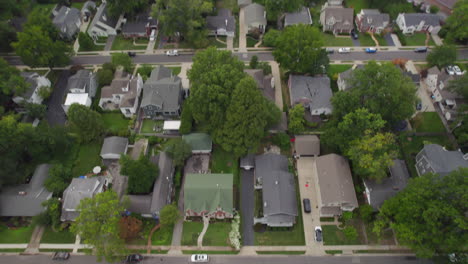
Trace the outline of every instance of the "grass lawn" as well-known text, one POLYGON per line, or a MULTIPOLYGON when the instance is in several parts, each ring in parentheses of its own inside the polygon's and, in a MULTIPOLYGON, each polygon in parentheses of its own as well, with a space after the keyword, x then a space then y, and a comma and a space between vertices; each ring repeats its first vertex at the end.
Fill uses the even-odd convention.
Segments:
POLYGON ((224 42, 225 43, 223 43, 219 41, 214 37, 208 37, 209 44, 207 45, 210 46, 214 46, 218 48, 226 48, 227 46, 226 41, 226 37, 224 36, 218 36, 218 39, 224 42))
POLYGON ((111 50, 145 50, 146 48, 146 46, 135 46, 133 43, 133 39, 126 39, 122 37, 124 36, 118 35, 114 40, 111 50))
POLYGON ((103 51, 105 47, 105 45, 95 45, 91 48, 93 49, 85 49, 81 46, 80 46, 78 51, 80 52, 93 51, 103 51))
POLYGON ((72 4, 71 2, 71 7, 77 8, 77 9, 81 10, 84 4, 84 2, 73 2, 72 4))
POLYGON ((79 149, 78 156, 74 162, 72 172, 73 177, 76 177, 90 173, 95 166, 101 166, 101 160, 100 153, 102 145, 102 142, 93 142, 85 145, 80 145, 79 149))
POLYGON ((333 46, 331 47, 337 46, 335 47, 343 46, 347 46, 352 47, 353 45, 352 41, 350 37, 335 37, 334 35, 326 33, 322 33, 325 45, 323 46, 333 46))
POLYGON ((181 242, 182 245, 187 245, 196 246, 197 244, 197 240, 200 233, 202 232, 203 228, 203 223, 201 222, 184 222, 183 225, 182 241, 181 242))
MULTIPOLYGON (((363 46, 376 46, 375 43, 369 34, 365 33, 359 33, 359 41, 362 47, 363 46)), ((374 34, 374 36, 377 40, 378 41, 380 46, 386 46, 388 45, 386 41, 383 37, 378 34, 374 34)))
POLYGON ((96 42, 97 43, 99 43, 106 44, 107 42, 108 37, 100 36, 98 36, 96 42))
POLYGON ((210 162, 211 162, 210 167, 212 173, 233 173, 234 177, 233 181, 235 186, 239 186, 239 167, 238 160, 236 160, 232 154, 225 151, 219 146, 215 146, 212 154, 210 162))
POLYGON ((413 128, 417 132, 430 132, 445 133, 446 131, 444 126, 437 112, 423 112, 418 114, 411 120, 411 124, 413 128))
POLYGON ((76 238, 76 236, 71 232, 67 229, 62 231, 55 232, 49 227, 48 226, 45 230, 41 239, 41 243, 55 243, 59 244, 64 243, 74 243, 76 238))
POLYGON ((346 0, 345 3, 346 3, 346 7, 353 8, 354 8, 355 14, 359 13, 361 10, 362 9, 366 9, 370 7, 367 1, 368 0, 346 0))
POLYGON ((174 225, 170 226, 166 226, 162 228, 159 229, 153 233, 152 240, 152 245, 157 245, 155 246, 164 245, 171 245, 174 225))
POLYGON ((358 238, 354 240, 350 240, 346 238, 343 232, 336 227, 338 226, 332 225, 326 225, 322 226, 323 233, 324 245, 356 245, 361 244, 358 238))
POLYGON ((137 38, 136 40, 135 38, 135 43, 138 44, 143 44, 147 45, 149 41, 149 39, 145 38, 137 38))
POLYGON ((0 227, 0 244, 4 244, 13 243, 11 244, 20 243, 29 243, 32 233, 34 229, 34 226, 32 225, 25 227, 21 227, 14 229, 8 229, 3 223, 0 227))
POLYGON ((230 246, 229 239, 229 233, 231 230, 231 223, 229 222, 217 222, 209 225, 206 233, 203 239, 203 246, 230 246))
POLYGON ((181 67, 167 67, 172 70, 173 75, 176 76, 181 72, 181 67))
POLYGON ((105 113, 101 114, 102 119, 106 128, 113 133, 117 133, 120 131, 124 131, 128 130, 128 126, 129 120, 124 117, 120 112, 116 113, 112 112, 113 113, 105 113))
MULTIPOLYGON (((425 46, 426 34, 422 33, 416 33, 412 35, 403 35, 404 39, 405 39, 406 43, 404 46, 425 46)), ((428 44, 431 46, 435 44, 432 39, 431 37, 428 44)))
POLYGON ((246 43, 247 47, 254 47, 255 45, 255 44, 259 41, 249 36, 247 36, 246 39, 247 45, 246 43))
POLYGON ((305 254, 305 251, 256 251, 257 254, 262 255, 301 255, 305 254))
POLYGON ((337 82, 338 74, 343 72, 351 68, 352 68, 353 65, 349 64, 334 64, 336 65, 330 64, 328 69, 327 74, 331 81, 331 88, 333 92, 337 92, 338 90, 337 82))
POLYGON ((344 252, 341 250, 325 250, 325 253, 328 254, 333 255, 337 254, 341 254, 344 252))
POLYGON ((23 252, 25 251, 25 248, 2 248, 4 249, 0 249, 0 252, 5 253, 23 252))
POLYGON ((240 252, 238 251, 206 251, 188 250, 183 250, 182 253, 185 254, 209 254, 213 255, 217 254, 222 255, 236 255, 240 252))
POLYGON ((164 121, 160 120, 154 121, 156 120, 145 119, 143 122, 143 124, 140 133, 154 133, 161 132, 164 121), (158 127, 160 127, 160 129, 156 128, 156 130, 154 130, 155 126, 158 127))

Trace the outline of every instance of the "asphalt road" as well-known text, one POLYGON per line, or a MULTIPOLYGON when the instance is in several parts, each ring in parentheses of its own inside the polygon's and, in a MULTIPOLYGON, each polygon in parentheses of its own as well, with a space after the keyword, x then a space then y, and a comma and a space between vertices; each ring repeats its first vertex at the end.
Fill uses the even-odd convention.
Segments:
MULTIPOLYGON (((404 58, 415 61, 425 61, 427 53, 416 53, 411 50, 402 50, 400 51, 380 51, 374 54, 368 54, 362 51, 351 52, 348 54, 340 54, 336 53, 328 55, 331 60, 349 61, 362 60, 391 60, 397 58, 404 58)), ((171 57, 160 54, 145 54, 137 55, 133 59, 134 63, 154 64, 159 63, 174 63, 191 62, 194 55, 195 54, 192 53, 188 54, 182 54, 179 56, 171 57)), ((110 56, 88 55, 84 56, 76 56, 72 58, 72 64, 90 65, 97 64, 102 64, 106 62, 110 62, 110 56)), ((257 55, 260 61, 269 61, 274 60, 271 52, 249 52, 247 53, 233 53, 244 61, 249 61, 252 55, 257 55)), ((13 56, 8 56, 4 58, 12 65, 23 65, 19 57, 13 56)), ((458 60, 468 60, 468 48, 459 50, 458 60)))
MULTIPOLYGON (((330 256, 322 257, 300 256, 283 256, 279 255, 269 256, 240 256, 218 255, 210 255, 210 263, 237 264, 286 264, 345 264, 355 263, 366 264, 377 264, 428 264, 432 261, 416 259, 411 257, 397 256, 352 256, 346 257, 330 256)), ((0 256, 0 263, 11 264, 54 264, 58 263, 71 264, 87 264, 108 263, 106 262, 97 262, 95 256, 71 256, 68 261, 52 261, 51 256, 43 255, 33 255, 29 256, 21 255, 16 255, 12 256, 0 256)), ((188 254, 184 256, 172 256, 150 257, 143 260, 142 264, 179 264, 190 263, 188 254)))

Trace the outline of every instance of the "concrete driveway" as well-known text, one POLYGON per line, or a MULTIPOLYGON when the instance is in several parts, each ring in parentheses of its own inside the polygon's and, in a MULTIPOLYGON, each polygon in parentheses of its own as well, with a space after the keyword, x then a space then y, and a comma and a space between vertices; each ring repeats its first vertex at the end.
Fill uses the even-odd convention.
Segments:
POLYGON ((68 79, 70 75, 70 71, 64 70, 60 75, 57 81, 54 86, 52 93, 47 103, 48 109, 47 108, 46 118, 50 126, 51 125, 64 125, 67 119, 64 111, 62 105, 66 92, 67 85, 68 79))
POLYGON ((247 52, 246 41, 246 34, 245 19, 245 15, 244 8, 240 8, 239 15, 239 52, 247 52))
POLYGON ((241 189, 241 206, 242 228, 242 240, 244 246, 254 245, 254 232, 253 228, 254 208, 254 173, 253 169, 249 171, 241 169, 241 180, 242 184, 241 189))

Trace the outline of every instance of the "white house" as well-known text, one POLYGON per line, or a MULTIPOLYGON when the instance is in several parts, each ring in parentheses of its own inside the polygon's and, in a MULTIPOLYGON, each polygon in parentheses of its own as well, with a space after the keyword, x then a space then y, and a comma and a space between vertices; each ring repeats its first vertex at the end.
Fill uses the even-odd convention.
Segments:
POLYGON ((415 32, 428 32, 433 34, 437 34, 441 28, 440 23, 440 18, 437 14, 414 13, 400 13, 397 18, 396 22, 401 31, 405 34, 412 34, 415 32))
POLYGON ((12 100, 16 103, 19 104, 25 101, 30 103, 41 104, 43 100, 43 98, 39 96, 39 90, 43 87, 50 87, 52 82, 44 76, 42 76, 35 72, 21 72, 21 75, 30 86, 28 88, 23 94, 19 95, 15 95, 12 100))
POLYGON ((87 32, 93 39, 97 39, 99 37, 107 37, 111 35, 117 35, 117 31, 120 27, 119 19, 112 18, 112 17, 108 15, 106 4, 105 0, 98 8, 94 17, 87 31, 87 32))
POLYGON ((87 93, 68 93, 64 105, 62 106, 66 114, 67 112, 68 114, 68 110, 72 104, 77 104, 84 105, 88 107, 90 107, 92 102, 91 99, 87 93))

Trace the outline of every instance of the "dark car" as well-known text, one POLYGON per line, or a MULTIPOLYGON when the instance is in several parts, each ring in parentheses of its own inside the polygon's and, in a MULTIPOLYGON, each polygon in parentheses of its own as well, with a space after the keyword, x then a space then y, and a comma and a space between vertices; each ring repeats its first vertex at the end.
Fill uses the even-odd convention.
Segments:
POLYGON ((128 52, 127 54, 129 55, 127 56, 134 57, 136 56, 136 52, 128 52))
POLYGON ((320 226, 316 226, 315 229, 315 239, 317 242, 321 242, 323 238, 322 237, 322 230, 320 226))
POLYGON ((68 260, 70 256, 70 253, 68 252, 55 252, 52 258, 54 260, 62 260, 60 261, 68 260))
POLYGON ((304 212, 309 213, 311 212, 311 204, 309 199, 303 199, 304 212))
POLYGON ((353 39, 358 39, 359 35, 358 34, 355 30, 356 29, 352 29, 350 34, 353 39))
POLYGON ((128 255, 126 259, 126 263, 138 263, 142 261, 143 260, 143 256, 139 254, 130 254, 132 255, 128 255))
POLYGON ((415 52, 419 53, 423 53, 428 51, 428 48, 426 47, 417 47, 419 48, 415 48, 414 51, 415 52))
POLYGON ((331 54, 335 53, 334 52, 334 49, 332 48, 325 48, 326 53, 331 54))
POLYGON ((416 110, 420 111, 422 108, 422 103, 421 102, 417 102, 416 106, 416 110))

